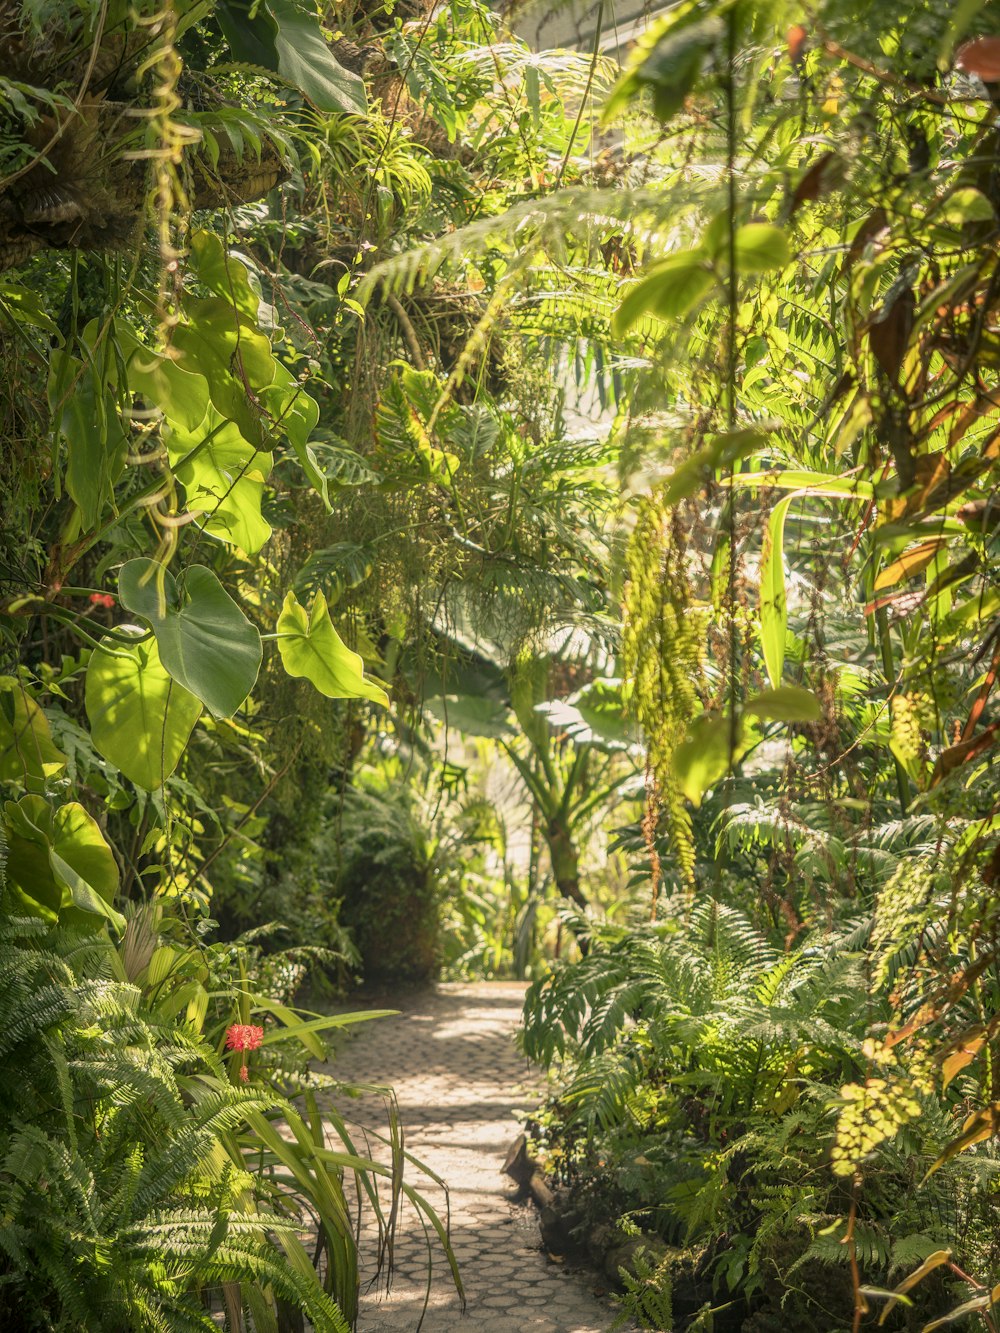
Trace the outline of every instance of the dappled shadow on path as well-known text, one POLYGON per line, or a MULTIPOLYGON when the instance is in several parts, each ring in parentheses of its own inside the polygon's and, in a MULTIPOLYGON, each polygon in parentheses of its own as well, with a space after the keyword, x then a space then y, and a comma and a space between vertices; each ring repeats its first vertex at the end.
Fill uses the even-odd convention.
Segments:
MULTIPOLYGON (((534 1211, 512 1204, 501 1169, 507 1149, 520 1130, 513 1109, 531 1105, 538 1080, 512 1042, 525 992, 522 983, 449 984, 400 996, 376 994, 353 998, 350 1008, 399 1008, 401 1016, 359 1025, 339 1049, 330 1071, 344 1083, 391 1084, 398 1099, 407 1149, 445 1180, 450 1188, 451 1234, 469 1301, 463 1315, 441 1248, 434 1246, 430 1301, 423 1325, 424 1333, 523 1333, 604 1333, 615 1315, 592 1274, 571 1272, 542 1252, 534 1211)), ((391 1292, 371 1290, 363 1297, 358 1333, 415 1333, 426 1297, 428 1249, 423 1227, 411 1205, 403 1208, 391 1292)), ((376 1136, 385 1130, 385 1106, 380 1097, 337 1098, 344 1118, 376 1136)), ((443 1191, 411 1168, 410 1181, 443 1214, 443 1191)), ((374 1156, 385 1158, 387 1152, 372 1138, 374 1156)))

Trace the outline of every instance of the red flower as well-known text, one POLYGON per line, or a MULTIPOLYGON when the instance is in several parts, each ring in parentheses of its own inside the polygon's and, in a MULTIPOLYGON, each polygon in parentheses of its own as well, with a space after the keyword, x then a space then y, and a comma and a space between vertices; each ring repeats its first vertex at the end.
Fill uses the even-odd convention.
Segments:
MULTIPOLYGON (((245 1052, 257 1049, 262 1043, 264 1032, 262 1027, 250 1024, 234 1024, 229 1027, 226 1032, 225 1044, 227 1049, 245 1052)), ((249 1079, 249 1073, 245 1057, 239 1072, 241 1081, 246 1083, 249 1079)))
POLYGON ((226 1049, 245 1051, 257 1049, 262 1043, 264 1032, 262 1027, 250 1024, 233 1024, 226 1031, 226 1049))
POLYGON ((88 599, 91 605, 112 609, 115 605, 115 599, 111 594, 97 593, 91 593, 88 599))

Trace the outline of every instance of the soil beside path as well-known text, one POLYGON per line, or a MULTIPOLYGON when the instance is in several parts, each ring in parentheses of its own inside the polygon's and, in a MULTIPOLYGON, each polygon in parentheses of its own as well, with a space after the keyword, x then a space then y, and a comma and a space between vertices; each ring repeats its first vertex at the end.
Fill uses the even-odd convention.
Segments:
MULTIPOLYGON (((542 1248, 534 1209, 511 1203, 512 1182, 500 1173, 507 1150, 519 1131, 511 1110, 531 1104, 532 1072, 513 1044, 525 987, 520 983, 443 984, 429 991, 391 999, 369 996, 351 1008, 386 1007, 402 1009, 401 1017, 361 1024, 339 1050, 332 1070, 339 1080, 390 1084, 396 1091, 407 1148, 445 1180, 450 1189, 452 1237, 466 1290, 467 1306, 464 1316, 439 1245, 434 1247, 431 1297, 422 1330, 432 1333, 606 1333, 616 1314, 610 1301, 595 1294, 600 1278, 551 1261, 542 1248)), ((391 1291, 364 1291, 374 1267, 363 1273, 359 1333, 415 1333, 423 1307, 426 1287, 427 1250, 422 1226, 409 1202, 403 1204, 391 1291)), ((353 1125, 384 1131, 386 1108, 378 1098, 338 1099, 338 1108, 353 1125)), ((443 1213, 443 1192, 408 1166, 409 1181, 443 1213)), ((373 1142, 373 1156, 385 1160, 387 1150, 373 1142)))

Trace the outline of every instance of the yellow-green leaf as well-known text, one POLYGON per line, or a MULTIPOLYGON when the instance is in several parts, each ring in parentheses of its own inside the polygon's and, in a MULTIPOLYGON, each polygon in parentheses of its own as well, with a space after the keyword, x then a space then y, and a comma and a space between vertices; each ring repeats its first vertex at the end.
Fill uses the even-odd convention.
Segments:
POLYGON ((363 659, 343 642, 332 623, 324 595, 318 592, 308 613, 292 592, 288 591, 278 620, 277 627, 279 652, 286 671, 292 676, 307 678, 322 694, 332 698, 366 698, 388 708, 390 698, 381 687, 364 676, 363 659))

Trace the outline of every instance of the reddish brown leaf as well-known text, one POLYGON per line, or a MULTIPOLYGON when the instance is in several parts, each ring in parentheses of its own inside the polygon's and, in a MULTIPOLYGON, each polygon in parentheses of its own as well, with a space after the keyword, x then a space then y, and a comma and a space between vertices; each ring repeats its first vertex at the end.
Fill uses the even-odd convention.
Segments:
POLYGON ((868 333, 871 350, 882 368, 893 383, 898 383, 900 369, 905 355, 913 326, 916 304, 913 292, 904 288, 890 304, 883 308, 876 319, 870 324, 868 333))
POLYGON ((848 252, 848 263, 853 264, 863 252, 865 246, 888 227, 888 219, 884 209, 877 207, 861 225, 855 235, 848 252))
POLYGON ((801 25, 797 24, 790 27, 787 34, 787 46, 789 57, 793 64, 798 64, 803 57, 807 36, 807 30, 801 25))
POLYGON ((980 77, 984 82, 993 82, 1000 81, 1000 37, 992 36, 981 36, 966 42, 959 49, 956 56, 955 65, 958 70, 980 77))
POLYGON ((832 150, 823 154, 809 167, 801 178, 792 196, 790 216, 794 216, 798 208, 805 202, 817 199, 837 189, 843 181, 845 173, 845 164, 839 154, 832 150))
POLYGON ((977 735, 944 749, 938 756, 929 786, 934 787, 942 781, 944 777, 957 768, 974 760, 995 744, 1000 726, 1000 722, 994 722, 977 735))

